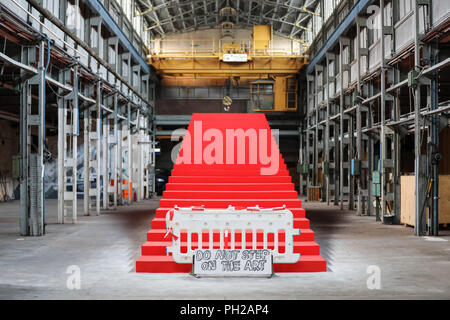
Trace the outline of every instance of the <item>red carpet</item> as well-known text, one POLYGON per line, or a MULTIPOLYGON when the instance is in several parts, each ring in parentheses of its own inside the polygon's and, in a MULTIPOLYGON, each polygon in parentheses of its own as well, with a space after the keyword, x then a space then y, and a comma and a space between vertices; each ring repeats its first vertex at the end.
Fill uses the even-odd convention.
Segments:
MULTIPOLYGON (((320 255, 319 245, 314 242, 314 232, 310 229, 309 220, 305 218, 305 210, 301 208, 301 202, 298 198, 284 161, 272 135, 265 114, 193 114, 179 154, 159 207, 151 224, 151 229, 147 234, 147 242, 142 245, 142 256, 136 261, 136 272, 162 273, 190 272, 192 264, 179 264, 174 262, 171 256, 166 256, 166 247, 171 246, 171 237, 163 238, 166 232, 165 223, 166 213, 176 205, 180 207, 199 206, 203 205, 207 208, 225 208, 233 204, 238 210, 257 205, 263 208, 279 207, 285 205, 294 214, 294 228, 300 228, 301 234, 294 237, 294 253, 300 253, 302 258, 295 264, 274 264, 274 272, 326 272, 326 262, 320 255), (248 136, 240 141, 233 134, 241 136, 245 132, 248 136)), ((213 234, 214 247, 218 246, 219 234, 213 234)), ((257 233, 257 248, 262 247, 262 241, 257 233)), ((250 233, 245 237, 249 247, 252 241, 250 233)), ((239 248, 241 237, 236 233, 237 248, 239 248)), ((203 241, 208 242, 208 233, 202 235, 203 241)), ((192 243, 193 248, 198 247, 194 237, 192 243)), ((269 237, 268 244, 269 250, 273 244, 269 237)), ((284 243, 283 238, 279 238, 281 247, 284 243)))

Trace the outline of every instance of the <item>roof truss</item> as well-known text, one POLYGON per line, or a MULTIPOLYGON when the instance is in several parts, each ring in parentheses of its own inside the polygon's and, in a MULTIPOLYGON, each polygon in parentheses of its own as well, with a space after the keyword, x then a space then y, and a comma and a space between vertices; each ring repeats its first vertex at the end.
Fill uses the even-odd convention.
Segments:
POLYGON ((261 24, 272 25, 275 34, 291 38, 298 37, 304 32, 310 30, 305 26, 314 14, 315 7, 319 4, 319 0, 190 0, 135 0, 141 11, 141 15, 145 16, 150 26, 146 29, 154 36, 159 35, 163 36, 175 33, 181 33, 219 25, 224 19, 233 22, 236 27, 247 28, 261 24), (226 19, 220 15, 221 9, 230 7, 236 10, 236 15, 228 16, 226 19))

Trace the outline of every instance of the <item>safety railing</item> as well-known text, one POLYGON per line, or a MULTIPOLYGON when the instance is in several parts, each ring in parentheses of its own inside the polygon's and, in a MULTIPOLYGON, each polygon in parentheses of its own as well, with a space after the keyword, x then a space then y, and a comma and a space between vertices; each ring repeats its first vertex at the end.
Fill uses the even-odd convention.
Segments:
POLYGON ((226 209, 206 209, 201 207, 180 208, 176 207, 166 213, 166 237, 171 234, 172 238, 172 246, 167 247, 167 256, 170 252, 175 262, 180 263, 192 263, 194 252, 192 235, 196 234, 197 240, 195 245, 196 249, 240 249, 268 249, 272 251, 274 263, 296 263, 300 258, 300 254, 294 253, 294 235, 300 235, 300 229, 294 229, 293 213, 285 207, 263 209, 256 207, 238 210, 231 206, 226 209), (219 246, 214 243, 214 236, 220 234, 219 246), (247 233, 251 233, 251 242, 246 240, 247 233), (284 241, 280 241, 279 233, 284 234, 284 241), (208 236, 207 241, 202 240, 204 233, 208 236), (258 241, 258 236, 263 238, 262 245, 258 241), (269 234, 273 239, 269 243, 269 234), (186 240, 182 239, 183 232, 186 240))
POLYGON ((148 41, 148 51, 151 57, 168 58, 210 57, 212 58, 219 57, 223 54, 246 54, 250 57, 303 57, 306 51, 307 47, 302 40, 282 39, 267 41, 266 45, 261 44, 260 41, 256 41, 248 39, 236 39, 230 40, 212 39, 208 40, 198 39, 157 39, 148 41))

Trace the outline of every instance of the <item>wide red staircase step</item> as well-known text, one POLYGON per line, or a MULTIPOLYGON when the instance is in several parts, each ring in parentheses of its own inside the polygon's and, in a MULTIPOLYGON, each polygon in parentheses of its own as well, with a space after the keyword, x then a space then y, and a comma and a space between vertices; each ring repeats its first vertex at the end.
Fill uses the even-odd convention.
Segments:
POLYGON ((244 183, 242 182, 251 183, 291 183, 292 181, 291 176, 247 176, 243 177, 229 176, 212 176, 204 175, 207 172, 203 172, 202 175, 196 176, 169 176, 169 183, 244 183))
POLYGON ((290 183, 223 183, 219 184, 213 183, 170 183, 166 185, 166 191, 173 191, 177 190, 182 191, 261 191, 270 190, 274 191, 285 190, 294 190, 294 184, 290 183))
MULTIPOLYGON (((309 229, 310 224, 308 219, 304 218, 294 218, 294 228, 307 229, 309 229)), ((165 229, 166 225, 166 221, 164 216, 164 218, 156 218, 152 220, 151 225, 152 230, 155 229, 165 229)))
POLYGON ((201 190, 193 191, 186 190, 184 191, 175 191, 169 190, 163 192, 163 196, 167 198, 174 199, 212 199, 216 200, 221 199, 297 199, 298 197, 296 191, 286 191, 274 190, 260 191, 262 190, 254 191, 199 191, 201 190))
MULTIPOLYGON (((224 170, 219 170, 215 171, 208 172, 212 176, 222 176, 235 177, 237 181, 237 179, 244 179, 247 177, 257 176, 260 174, 260 170, 256 171, 232 171, 228 172, 224 170)), ((191 170, 189 171, 185 170, 181 170, 172 170, 170 175, 191 176, 200 176, 206 172, 203 169, 197 170, 191 170)), ((285 177, 289 175, 288 171, 285 169, 281 169, 271 176, 276 176, 285 177)))
MULTIPOLYGON (((302 208, 289 208, 289 209, 293 214, 294 218, 305 218, 305 210, 302 208)), ((168 211, 169 211, 174 208, 163 208, 161 207, 156 210, 156 218, 165 218, 168 211)), ((236 209, 238 210, 247 208, 245 207, 240 206, 242 207, 237 206, 236 209)))
POLYGON ((301 207, 301 200, 295 199, 180 199, 182 198, 174 199, 166 199, 164 198, 160 200, 160 206, 169 207, 179 206, 180 207, 186 207, 203 205, 209 208, 226 208, 230 205, 235 206, 254 206, 259 205, 262 207, 277 207, 285 205, 289 208, 290 207, 301 207))
MULTIPOLYGON (((232 129, 236 130, 241 129, 248 133, 253 131, 267 133, 265 150, 278 164, 278 170, 269 175, 264 175, 262 169, 270 166, 258 157, 256 163, 250 163, 250 150, 254 150, 255 144, 250 148, 246 139, 244 152, 246 164, 238 163, 238 152, 242 152, 235 141, 233 164, 228 164, 224 161, 216 164, 208 164, 202 158, 200 164, 194 163, 194 153, 200 150, 204 151, 208 143, 203 142, 202 149, 196 149, 184 141, 176 163, 156 212, 156 216, 151 223, 151 229, 147 234, 147 240, 142 246, 142 255, 136 262, 136 272, 167 273, 191 272, 192 264, 181 264, 174 261, 171 254, 167 255, 167 247, 171 246, 171 236, 166 236, 166 214, 176 206, 182 207, 201 206, 210 209, 219 209, 234 206, 237 210, 257 206, 261 208, 271 208, 285 206, 294 214, 294 228, 300 229, 300 234, 293 237, 295 253, 301 253, 300 261, 292 264, 274 263, 274 272, 326 272, 326 262, 320 255, 320 247, 314 240, 314 233, 310 228, 310 224, 301 205, 285 163, 272 135, 264 114, 194 114, 188 127, 188 132, 194 142, 198 133, 199 123, 203 131, 210 129, 221 132, 225 138, 227 130, 232 129), (185 151, 193 157, 191 162, 181 162, 185 151)), ((235 232, 235 248, 242 248, 242 230, 235 232)), ((285 232, 281 229, 278 235, 280 252, 284 250, 285 240, 285 232)), ((213 248, 220 248, 220 235, 216 232, 212 233, 213 248)), ((263 248, 263 233, 258 231, 256 235, 256 248, 263 248)), ((253 240, 251 232, 246 230, 246 248, 251 248, 253 240)), ((209 245, 209 232, 205 231, 202 234, 202 247, 209 245)), ((187 236, 183 231, 180 237, 182 250, 186 250, 187 236)), ((193 234, 191 243, 192 249, 198 248, 198 235, 193 234)), ((273 235, 269 234, 267 244, 269 249, 274 248, 273 235)), ((225 239, 225 248, 230 248, 230 234, 225 239)), ((224 148, 222 154, 225 161, 228 149, 224 148)), ((258 139, 257 148, 264 147, 258 139)))

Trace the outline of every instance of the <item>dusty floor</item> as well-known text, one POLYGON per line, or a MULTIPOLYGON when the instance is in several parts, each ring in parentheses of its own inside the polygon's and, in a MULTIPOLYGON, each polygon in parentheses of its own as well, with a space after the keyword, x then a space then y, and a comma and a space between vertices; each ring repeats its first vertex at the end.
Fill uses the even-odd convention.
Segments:
MULTIPOLYGON (((47 200, 47 235, 38 238, 20 237, 18 227, 19 201, 0 204, 0 299, 416 299, 421 298, 450 299, 450 231, 443 231, 437 239, 418 238, 413 235, 413 229, 405 226, 388 226, 376 223, 374 217, 357 217, 354 212, 342 211, 335 207, 329 207, 321 203, 303 203, 323 256, 328 262, 328 273, 279 274, 270 279, 197 279, 186 274, 137 274, 134 270, 134 262, 140 255, 140 246, 144 241, 158 201, 147 201, 129 206, 124 206, 115 211, 103 212, 101 216, 84 217, 79 212, 79 224, 56 225, 56 200, 47 200), (81 289, 70 290, 67 285, 71 265, 80 270, 81 289), (374 276, 373 270, 380 270, 380 289, 368 289, 367 281, 374 276)), ((82 200, 78 203, 81 211, 82 200)))

